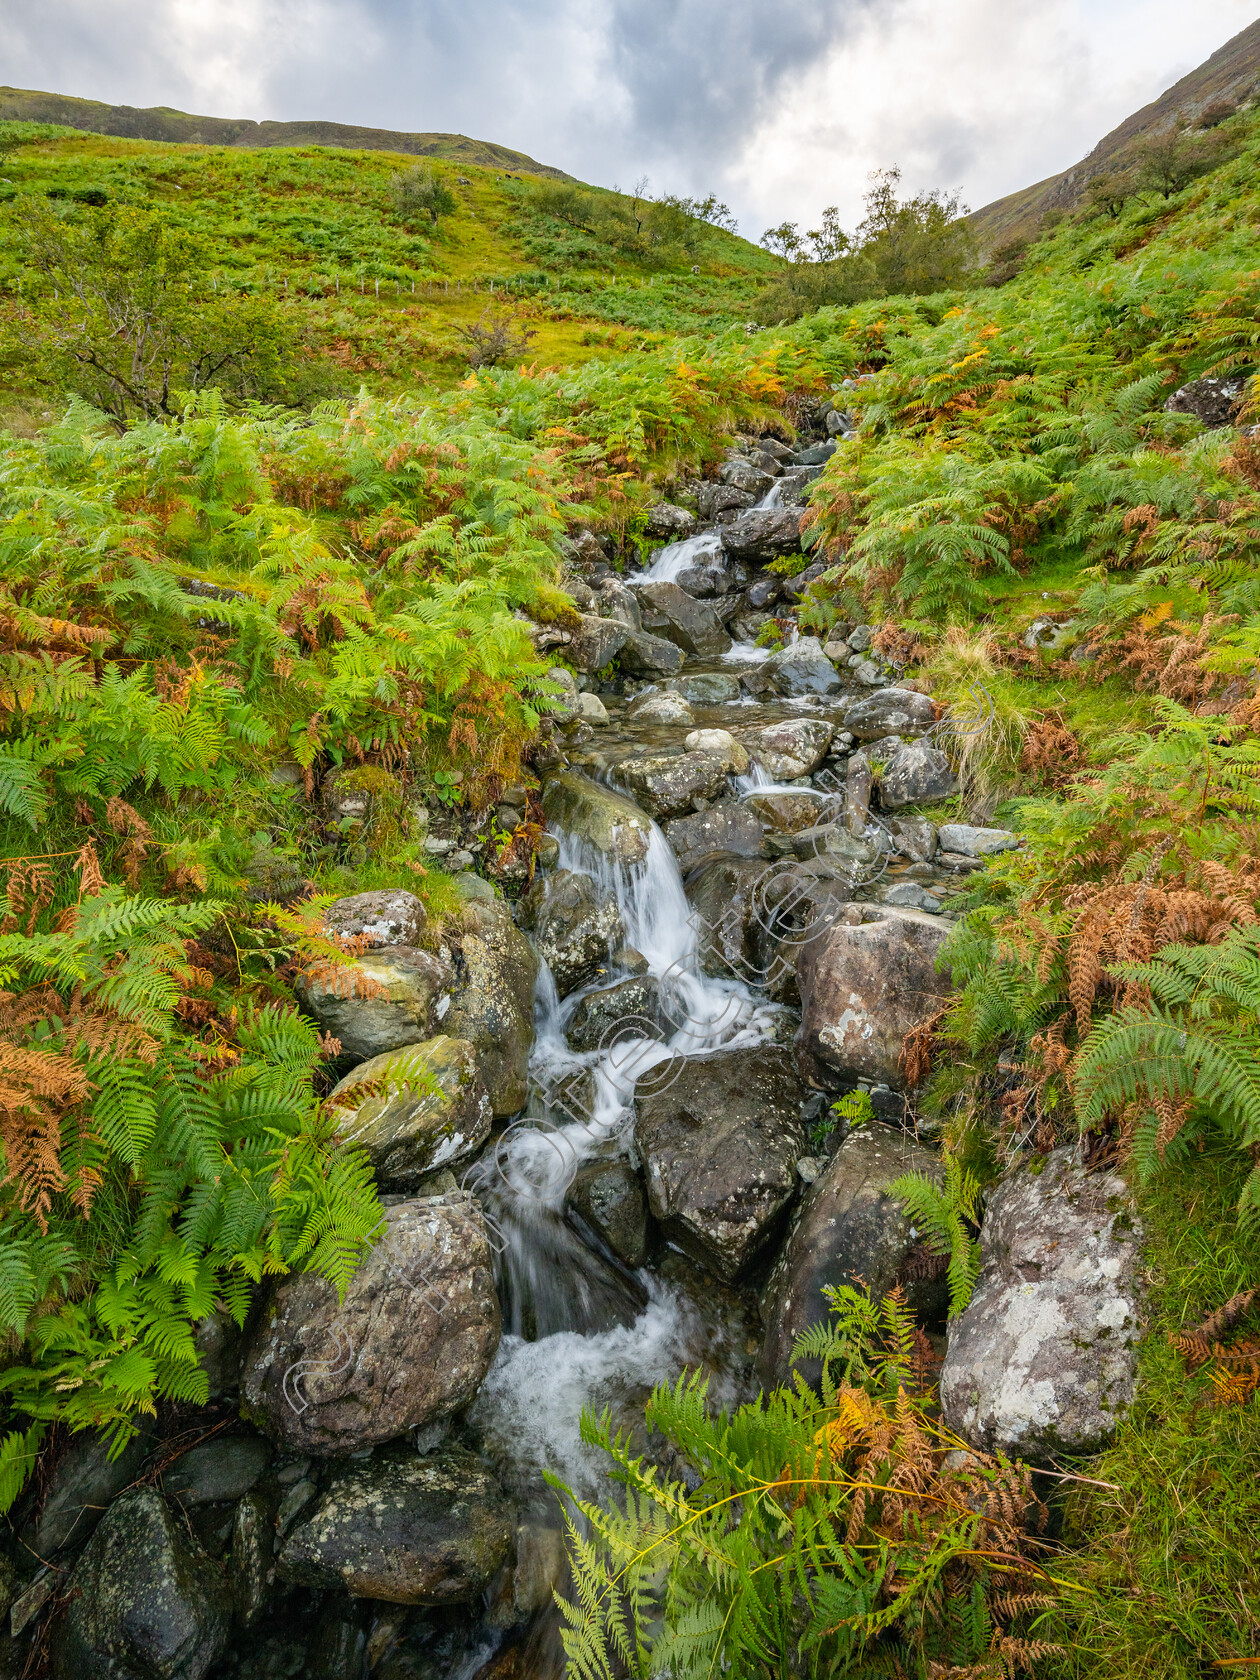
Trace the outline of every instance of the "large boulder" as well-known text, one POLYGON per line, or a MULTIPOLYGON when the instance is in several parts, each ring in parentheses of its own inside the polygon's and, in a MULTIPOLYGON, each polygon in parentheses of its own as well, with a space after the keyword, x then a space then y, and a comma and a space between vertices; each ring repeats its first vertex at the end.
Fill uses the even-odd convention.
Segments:
POLYGON ((750 768, 750 756, 747 750, 728 730, 720 728, 693 729, 685 738, 684 745, 687 752, 715 752, 723 755, 728 773, 741 776, 747 774, 750 768))
POLYGON ((636 595, 621 579, 611 575, 604 579, 595 595, 595 600, 600 616, 619 622, 631 633, 642 632, 642 623, 640 609, 636 595))
POLYGON ((619 906, 612 897, 601 898, 590 876, 561 869, 536 879, 522 903, 522 923, 532 931, 535 948, 550 969, 561 998, 597 977, 607 964, 610 952, 624 943, 625 931, 619 906))
POLYGON ((675 541, 693 534, 697 523, 695 515, 683 508, 668 502, 660 502, 649 508, 646 515, 646 530, 648 535, 662 540, 675 541))
POLYGON ((672 582, 654 581, 641 584, 638 591, 645 630, 658 633, 678 646, 686 653, 706 657, 723 654, 731 647, 731 639, 715 610, 705 601, 697 600, 672 582))
POLYGON ((767 828, 778 834, 790 835, 815 826, 827 810, 827 801, 812 793, 803 790, 799 792, 783 792, 771 794, 755 794, 748 796, 744 802, 767 828))
POLYGON ((63 1548, 83 1546, 113 1498, 137 1479, 153 1446, 152 1424, 142 1419, 140 1429, 118 1457, 111 1459, 108 1438, 93 1431, 72 1435, 52 1471, 38 1515, 27 1524, 22 1534, 22 1543, 36 1557, 49 1558, 63 1548))
POLYGON ((939 918, 916 910, 879 906, 862 906, 863 921, 855 925, 837 919, 801 947, 796 970, 803 1016, 797 1039, 804 1064, 822 1085, 837 1083, 837 1076, 883 1081, 897 1088, 903 1081, 900 1062, 903 1038, 939 1010, 950 992, 948 976, 936 973, 937 956, 949 930, 939 918))
MULTIPOLYGON (((754 494, 733 484, 724 483, 702 482, 697 488, 695 499, 699 516, 703 521, 726 520, 744 510, 751 508, 761 492, 754 494)), ((766 474, 766 485, 771 481, 766 474)))
POLYGON ((1207 429, 1215 429, 1231 425, 1235 422, 1246 389, 1246 375, 1231 377, 1205 377, 1192 381, 1176 390, 1164 403, 1165 412, 1192 415, 1207 429))
POLYGON ((708 857, 722 853, 754 858, 761 854, 765 827, 748 805, 725 802, 704 811, 673 819, 665 824, 664 833, 683 873, 687 873, 708 857))
POLYGON ((723 1279, 735 1279, 758 1255, 775 1230, 797 1189, 796 1163, 807 1151, 799 1111, 807 1091, 786 1048, 761 1046, 690 1058, 679 1068, 657 1069, 636 1088, 635 1146, 644 1166, 650 1208, 667 1238, 723 1279))
POLYGON ((267 1443, 257 1435, 240 1433, 219 1436, 203 1442, 183 1454, 162 1474, 162 1490, 165 1496, 186 1508, 210 1504, 223 1504, 239 1500, 255 1486, 267 1468, 271 1456, 267 1443))
POLYGON ((609 861, 624 864, 639 863, 646 857, 651 835, 651 820, 632 802, 578 772, 565 770, 548 776, 543 787, 542 804, 549 825, 567 832, 605 856, 609 861))
POLYGON ((698 927, 697 960, 702 973, 761 980, 766 955, 767 929, 772 923, 764 903, 767 882, 773 868, 760 858, 745 858, 726 853, 694 865, 684 888, 698 927))
POLYGON ((800 548, 800 514, 791 508, 746 512, 723 528, 722 539, 728 554, 744 560, 762 563, 790 553, 798 552, 800 548))
POLYGON ((879 795, 881 807, 887 811, 897 810, 907 805, 943 799, 958 792, 958 781, 945 754, 923 739, 903 747, 894 754, 879 780, 879 795))
POLYGON ((231 1607, 220 1567, 189 1543, 184 1526, 153 1488, 137 1486, 118 1497, 104 1515, 68 1580, 65 1612, 53 1635, 53 1672, 58 1680, 202 1680, 227 1648, 231 1607))
POLYGON ((644 974, 624 979, 611 986, 589 993, 579 1001, 566 1030, 566 1036, 571 1046, 578 1051, 596 1050, 619 1022, 632 1018, 638 1021, 656 1021, 659 1008, 659 984, 651 975, 644 974))
POLYGON ((399 945, 414 947, 419 946, 426 927, 427 915, 422 901, 414 894, 403 889, 384 889, 360 893, 336 900, 325 910, 323 918, 326 932, 340 943, 352 940, 363 940, 373 947, 399 945))
POLYGON ((682 695, 668 690, 647 693, 633 702, 627 711, 627 721, 642 725, 648 724, 663 725, 684 725, 689 729, 693 728, 695 720, 688 702, 682 695))
MULTIPOLYGON (((913 1306, 929 1316, 942 1316, 946 1303, 939 1283, 906 1282, 906 1262, 917 1245, 910 1220, 887 1192, 891 1182, 904 1173, 916 1172, 940 1179, 940 1158, 899 1132, 871 1124, 852 1132, 803 1196, 789 1233, 760 1300, 765 1336, 759 1358, 760 1375, 767 1386, 790 1381, 792 1348, 798 1338, 830 1315, 823 1287, 861 1282, 876 1300, 897 1284, 905 1284, 913 1306)), ((810 1360, 799 1367, 808 1380, 817 1381, 818 1363, 810 1360)))
POLYGON ((506 1559, 515 1529, 515 1509, 480 1460, 463 1448, 452 1447, 421 1457, 409 1446, 401 1446, 370 1460, 337 1467, 313 1511, 293 1527, 280 1553, 277 1568, 282 1579, 322 1590, 342 1590, 353 1596, 406 1605, 445 1605, 468 1601, 483 1592, 506 1559))
POLYGON ((839 691, 842 685, 836 668, 824 653, 817 637, 805 636, 772 655, 767 664, 773 685, 779 694, 790 697, 831 694, 839 691))
POLYGON ((324 1031, 339 1040, 343 1054, 359 1061, 432 1037, 449 1006, 455 977, 446 959, 408 945, 391 945, 369 950, 346 964, 327 964, 298 975, 293 986, 304 1009, 324 1031))
POLYGON ((940 1385, 943 1422, 976 1447, 1040 1462, 1059 1454, 1080 1455, 1101 1448, 1130 1404, 1135 1390, 1141 1274, 1140 1231, 1133 1221, 1127 1185, 1117 1172, 1086 1172, 1071 1145, 1013 1173, 991 1193, 981 1231, 983 1267, 969 1306, 952 1325, 940 1385))
POLYGON ((940 826, 938 837, 941 850, 969 857, 985 857, 1018 848, 1020 838, 1010 830, 951 823, 940 826))
POLYGON ((631 675, 656 677, 660 676, 671 677, 681 670, 684 658, 683 649, 674 642, 664 637, 642 630, 630 632, 621 653, 621 667, 631 675))
POLYGON ((818 718, 784 719, 746 733, 742 737, 751 754, 776 781, 789 781, 808 774, 821 764, 833 736, 833 725, 818 718))
POLYGON ((914 691, 892 687, 876 690, 846 710, 841 728, 861 740, 877 740, 893 734, 910 735, 921 733, 935 721, 935 706, 930 697, 914 691))
POLYGON ((444 1167, 454 1167, 469 1159, 489 1137, 493 1109, 478 1067, 475 1046, 464 1040, 443 1035, 361 1063, 334 1088, 325 1105, 344 1142, 366 1148, 379 1189, 393 1192, 414 1189, 425 1176, 444 1167))
POLYGON ((719 673, 697 673, 679 678, 675 685, 676 689, 691 705, 712 706, 738 701, 741 693, 738 678, 730 674, 719 673))
POLYGON ((471 1196, 455 1193, 448 1197, 402 1202, 387 1209, 385 1233, 360 1264, 339 1307, 335 1286, 313 1272, 289 1274, 279 1282, 245 1349, 241 1386, 243 1409, 270 1437, 297 1452, 329 1457, 354 1453, 446 1417, 468 1405, 478 1391, 498 1347, 502 1327, 488 1240, 479 1204, 471 1196))
POLYGON ((533 995, 539 969, 538 957, 502 900, 469 902, 463 913, 463 931, 459 940, 461 976, 442 1026, 449 1035, 471 1041, 495 1116, 513 1116, 524 1106, 528 1089, 528 1060, 533 1041, 533 995))
POLYGON ((574 633, 568 655, 579 670, 590 673, 603 670, 622 649, 629 633, 626 625, 611 617, 602 617, 591 614, 581 614, 580 629, 574 633))
POLYGON ((566 1196, 567 1205, 612 1251, 626 1265, 636 1269, 645 1263, 648 1251, 649 1229, 647 1201, 639 1175, 623 1160, 599 1160, 585 1164, 577 1172, 566 1196))
POLYGON ((726 760, 723 754, 704 752, 686 752, 677 756, 648 756, 624 760, 618 767, 619 773, 630 788, 641 806, 653 817, 678 815, 691 809, 696 799, 712 800, 725 788, 727 775, 726 760))

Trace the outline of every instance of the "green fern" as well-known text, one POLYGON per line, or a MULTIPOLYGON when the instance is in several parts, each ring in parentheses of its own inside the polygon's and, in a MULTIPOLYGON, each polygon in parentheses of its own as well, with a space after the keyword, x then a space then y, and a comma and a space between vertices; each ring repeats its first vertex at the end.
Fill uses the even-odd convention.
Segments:
POLYGON ((981 1267, 981 1250, 969 1227, 979 1223, 980 1185, 972 1173, 961 1165, 955 1154, 945 1154, 945 1181, 943 1187, 923 1173, 902 1174, 890 1184, 888 1194, 900 1203, 914 1225, 920 1228, 930 1253, 948 1257, 949 1317, 954 1318, 967 1307, 981 1267))

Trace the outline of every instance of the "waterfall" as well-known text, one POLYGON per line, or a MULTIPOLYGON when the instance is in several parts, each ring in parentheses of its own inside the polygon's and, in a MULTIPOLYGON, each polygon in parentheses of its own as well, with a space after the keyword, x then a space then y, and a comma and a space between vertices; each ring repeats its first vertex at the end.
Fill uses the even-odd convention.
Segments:
POLYGON ((639 583, 653 581, 676 581, 679 573, 693 566, 702 566, 709 560, 721 565, 724 551, 720 533, 717 529, 709 529, 656 551, 651 566, 640 578, 632 580, 639 583))

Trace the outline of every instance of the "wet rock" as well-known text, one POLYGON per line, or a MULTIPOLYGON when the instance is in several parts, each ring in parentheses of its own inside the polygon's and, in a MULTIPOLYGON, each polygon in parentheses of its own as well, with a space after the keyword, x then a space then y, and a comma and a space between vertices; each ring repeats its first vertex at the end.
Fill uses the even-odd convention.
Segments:
POLYGON ((726 785, 727 770, 724 755, 705 752, 688 752, 676 757, 656 756, 627 759, 619 767, 619 772, 644 810, 656 818, 680 814, 689 810, 697 798, 712 800, 726 785))
POLYGON ((738 775, 746 774, 750 767, 750 758, 746 748, 727 731, 719 728, 695 729, 685 737, 684 745, 688 752, 710 752, 720 754, 724 759, 728 773, 738 775))
POLYGON ((603 670, 621 650, 629 633, 627 626, 612 618, 582 614, 580 630, 574 633, 569 652, 572 661, 580 670, 591 673, 603 670))
POLYGON ((489 1244, 479 1204, 470 1196, 454 1193, 446 1198, 401 1202, 386 1209, 386 1233, 360 1264, 339 1307, 336 1288, 314 1272, 288 1274, 278 1283, 252 1335, 243 1361, 242 1399, 244 1412, 275 1440, 295 1450, 323 1457, 354 1453, 451 1415, 473 1400, 497 1350, 501 1325, 489 1244))
POLYGON ((53 1633, 53 1672, 58 1680, 201 1680, 225 1651, 229 1629, 229 1601, 224 1577, 216 1564, 189 1545, 181 1523, 153 1488, 140 1487, 121 1494, 106 1512, 69 1578, 65 1614, 53 1633))
MULTIPOLYGON (((917 1244, 908 1218, 886 1190, 903 1173, 919 1172, 939 1181, 942 1171, 939 1157, 899 1132, 869 1124, 851 1132, 803 1196, 790 1231, 762 1295, 761 1312, 766 1329, 758 1363, 764 1384, 791 1382, 791 1349, 798 1338, 830 1315, 823 1288, 862 1281, 876 1300, 898 1283, 907 1287, 914 1309, 928 1317, 942 1316, 948 1304, 940 1283, 907 1282, 903 1268, 917 1244)), ((819 1362, 806 1360, 798 1368, 810 1383, 818 1382, 819 1362)))
POLYGON ((231 1545, 227 1565, 227 1578, 234 1614, 243 1626, 248 1627, 258 1620, 265 1607, 274 1576, 273 1558, 275 1539, 272 1504, 260 1493, 248 1493, 238 1504, 234 1513, 231 1545))
POLYGON ((399 945, 413 947, 420 944, 428 920, 423 903, 415 894, 402 889, 384 889, 357 894, 336 900, 324 913, 324 926, 327 933, 339 942, 366 936, 374 947, 399 945))
POLYGON ((280 1552, 277 1568, 281 1578, 321 1590, 341 1589, 355 1596, 402 1604, 444 1605, 467 1601, 484 1590, 507 1557, 515 1528, 515 1509, 479 1458, 455 1446, 421 1457, 405 1446, 363 1462, 340 1466, 333 1474, 315 1510, 294 1528, 280 1552))
POLYGON ((762 470, 744 458, 736 457, 727 461, 720 470, 720 477, 724 484, 742 491, 754 499, 760 498, 770 487, 774 475, 762 470))
POLYGON ((681 695, 670 691, 664 691, 648 694, 635 701, 627 710, 627 720, 641 724, 674 725, 685 725, 690 729, 695 721, 689 704, 681 695))
POLYGON ((760 856, 765 829, 756 814, 744 804, 722 803, 708 810, 666 822, 663 831, 684 875, 713 854, 724 853, 753 858, 760 856))
POLYGON ((854 926, 838 921, 803 946, 796 968, 803 1016, 797 1039, 804 1064, 812 1069, 821 1084, 836 1083, 836 1075, 882 1081, 897 1089, 903 1083, 900 1062, 903 1037, 941 1008, 950 990, 948 974, 937 974, 936 959, 948 931, 937 918, 918 911, 874 906, 868 908, 870 919, 854 926))
POLYGON ((816 637, 806 636, 771 656, 767 663, 773 685, 780 694, 791 697, 838 692, 842 685, 835 667, 823 652, 821 644, 816 637))
POLYGON ((731 639, 712 606, 691 596, 672 582, 656 581, 643 583, 638 590, 645 629, 656 633, 673 642, 686 653, 706 657, 723 654, 731 645, 731 639))
POLYGON ((639 605, 635 592, 617 577, 610 576, 602 582, 596 596, 597 607, 601 616, 621 623, 628 631, 638 633, 643 629, 639 605))
POLYGON ((1058 650, 1074 640, 1078 620, 1072 619, 1064 622, 1044 617, 1038 617, 1032 621, 1021 639, 1024 647, 1031 649, 1058 650))
POLYGON ((814 826, 825 809, 825 802, 813 794, 802 792, 752 794, 743 802, 753 810, 766 827, 777 833, 791 835, 814 826))
POLYGON ((887 811, 899 809, 907 805, 943 799, 958 792, 958 781, 945 754, 922 739, 902 747, 889 762, 879 781, 880 806, 887 811))
POLYGON ((653 1022, 657 1017, 659 1005, 659 986, 654 978, 646 975, 628 978, 612 986, 590 993, 579 1002, 565 1033, 572 1047, 579 1051, 595 1050, 617 1023, 630 1017, 645 1018, 653 1022))
POLYGON ((1042 1162, 1020 1168, 991 1192, 981 1231, 983 1267, 970 1304, 952 1325, 940 1386, 943 1422, 978 1448, 1041 1462, 1056 1454, 1079 1455, 1100 1449, 1133 1399, 1136 1377, 1136 1342, 1139 1335, 1140 1231, 1133 1222, 1127 1186, 1118 1173, 1085 1171, 1073 1146, 1056 1150, 1042 1162))
POLYGON ((535 948, 550 968, 561 998, 593 979, 607 964, 610 952, 624 942, 625 930, 615 899, 601 900, 591 877, 560 869, 552 875, 536 879, 522 903, 522 920, 533 932, 535 948))
POLYGON ((560 690, 559 695, 552 695, 551 700, 553 710, 550 715, 561 723, 576 715, 579 695, 576 680, 571 672, 563 667, 555 667, 548 670, 546 674, 549 685, 560 690))
POLYGON ((659 539, 678 540, 693 534, 697 524, 695 516, 683 508, 667 502, 660 502, 648 509, 646 517, 646 530, 648 535, 659 539))
POLYGON ((200 1365, 207 1378, 208 1389, 207 1398, 211 1400, 237 1388, 241 1345, 241 1330, 231 1315, 221 1310, 205 1315, 197 1322, 194 1332, 194 1341, 200 1365))
POLYGON ((1015 849, 1019 846, 1019 837, 1009 830, 952 823, 940 825, 938 836, 941 850, 975 858, 984 857, 1015 849))
POLYGON ((722 540, 727 553, 734 557, 759 564, 800 550, 800 514, 793 509, 777 508, 746 512, 722 529, 722 540))
POLYGON ((804 465, 823 465, 834 453, 837 446, 834 441, 828 441, 810 446, 797 452, 795 458, 798 463, 804 465))
POLYGON ((806 1091, 789 1050, 759 1045, 685 1060, 681 1069, 655 1070, 636 1086, 635 1144, 645 1169, 649 1204, 666 1237, 724 1280, 733 1279, 748 1267, 772 1235, 797 1190, 796 1161, 807 1152, 798 1112, 806 1091))
POLYGON ((930 863, 937 850, 937 829, 926 819, 919 816, 908 816, 895 819, 891 825, 891 834, 901 852, 916 862, 930 863))
POLYGON ((413 1189, 429 1174, 444 1167, 454 1167, 470 1159, 489 1136, 493 1109, 478 1067, 475 1047, 468 1041, 440 1035, 425 1042, 363 1062, 336 1086, 326 1103, 344 1143, 366 1148, 379 1189, 393 1192, 413 1189), (360 1096, 366 1086, 372 1091, 365 1099, 360 1096))
POLYGON ((585 722, 600 728, 609 724, 609 715, 603 702, 596 694, 583 692, 577 698, 577 715, 585 722))
POLYGON ((763 901, 765 886, 772 868, 763 859, 733 856, 728 852, 706 863, 700 860, 688 876, 685 891, 699 924, 697 958, 702 972, 716 976, 731 975, 760 982, 768 962, 767 945, 772 918, 763 901))
POLYGON ((700 519, 705 522, 727 519, 752 506, 758 498, 753 494, 729 484, 704 482, 698 485, 695 498, 700 519))
POLYGON ((893 734, 913 735, 930 727, 935 717, 935 707, 930 697, 896 687, 877 690, 848 709, 844 715, 842 727, 860 740, 871 741, 893 734))
POLYGON ((1245 375, 1231 378, 1207 377, 1192 381, 1179 388, 1164 403, 1165 412, 1192 415, 1207 429, 1214 429, 1234 424, 1246 387, 1245 375))
POLYGON ((821 578, 830 568, 830 563, 825 560, 817 560, 804 569, 783 580, 783 593, 788 600, 797 603, 804 600, 811 586, 821 578))
POLYGON ((646 1195, 638 1174, 624 1160, 591 1162, 579 1169, 567 1194, 568 1204, 625 1265, 637 1270, 646 1262, 648 1249, 648 1212, 646 1195))
POLYGON ((468 903, 463 914, 464 928, 460 938, 461 976, 442 1026, 450 1036, 470 1041, 476 1050, 478 1066, 496 1117, 514 1115, 524 1106, 528 1088, 528 1060, 533 1041, 533 996, 539 959, 502 901, 468 903))
POLYGON ((185 1507, 237 1500, 252 1489, 266 1469, 271 1454, 267 1443, 254 1434, 217 1437, 202 1443, 181 1456, 162 1475, 162 1489, 166 1497, 185 1507))
POLYGON ((684 657, 683 648, 664 637, 643 631, 629 633, 621 654, 621 667, 631 674, 645 676, 674 676, 681 669, 684 657))
POLYGON ((845 780, 844 818, 849 833, 856 837, 864 836, 868 823, 869 809, 874 787, 874 771, 868 755, 862 750, 853 754, 848 761, 845 780))
POLYGON ((866 866, 876 862, 880 854, 877 846, 863 837, 852 834, 846 825, 835 821, 816 825, 799 831, 791 837, 794 855, 802 860, 821 857, 842 860, 849 865, 866 866))
POLYGON ((776 574, 755 579, 746 592, 746 597, 749 607, 758 611, 765 609, 779 599, 782 594, 782 581, 776 574))
POLYGON ((430 1038, 435 1033, 450 1004, 455 977, 447 960, 405 944, 370 950, 345 966, 297 977, 293 986, 307 1014, 326 1032, 338 1039, 345 1055, 359 1061, 430 1038))
POLYGON ((914 882, 906 881, 881 889, 878 894, 879 902, 886 905, 915 908, 931 913, 937 913, 941 908, 941 902, 935 895, 914 882))
POLYGON ((634 803, 575 771, 562 771, 549 776, 544 783, 542 802, 545 815, 552 826, 567 831, 605 856, 625 864, 640 862, 646 857, 651 833, 650 821, 634 803))
POLYGON ((743 739, 751 754, 777 782, 781 782, 807 775, 821 764, 832 738, 833 725, 818 719, 786 719, 744 734, 743 739))
POLYGON ((737 701, 740 696, 740 686, 736 677, 722 673, 700 673, 681 677, 675 684, 676 689, 691 705, 712 706, 737 701))
POLYGON ((23 1530, 22 1540, 37 1558, 51 1558, 64 1547, 81 1545, 89 1538, 109 1502, 136 1479, 153 1447, 152 1425, 142 1422, 139 1432, 111 1463, 106 1439, 89 1430, 72 1436, 53 1471, 39 1516, 23 1530))
POLYGON ((518 1526, 515 1546, 516 1560, 513 1581, 513 1608, 522 1622, 542 1610, 550 1610, 554 1603, 553 1593, 564 1590, 567 1564, 564 1535, 556 1528, 533 1522, 518 1526))

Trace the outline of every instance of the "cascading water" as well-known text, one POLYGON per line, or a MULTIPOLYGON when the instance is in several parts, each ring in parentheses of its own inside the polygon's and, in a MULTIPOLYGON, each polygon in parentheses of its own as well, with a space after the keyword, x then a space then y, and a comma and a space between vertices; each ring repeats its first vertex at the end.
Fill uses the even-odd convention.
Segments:
POLYGON ((679 542, 668 545, 657 552, 649 569, 635 582, 675 581, 680 573, 689 568, 721 563, 723 548, 720 532, 715 529, 709 529, 679 542))

